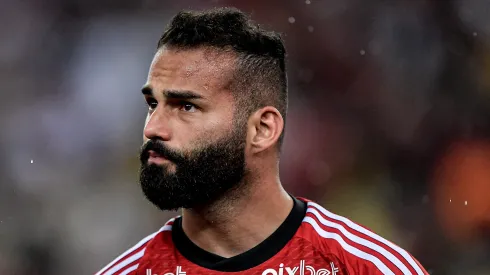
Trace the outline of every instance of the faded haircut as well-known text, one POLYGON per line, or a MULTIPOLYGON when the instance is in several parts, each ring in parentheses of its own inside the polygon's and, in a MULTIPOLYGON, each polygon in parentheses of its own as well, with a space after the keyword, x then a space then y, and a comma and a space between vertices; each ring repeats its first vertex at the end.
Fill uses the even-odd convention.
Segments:
MULTIPOLYGON (((254 23, 246 14, 236 8, 217 8, 204 11, 181 11, 173 18, 158 42, 158 48, 167 47, 181 49, 194 49, 202 47, 208 47, 223 52, 232 52, 237 56, 233 76, 228 88, 232 91, 236 102, 235 119, 243 123, 255 111, 266 106, 272 106, 278 109, 285 121, 286 119, 288 101, 287 84, 287 79, 285 61, 286 52, 283 41, 278 33, 262 29, 259 25, 254 23)), ((284 129, 277 143, 280 149, 284 138, 284 129)))

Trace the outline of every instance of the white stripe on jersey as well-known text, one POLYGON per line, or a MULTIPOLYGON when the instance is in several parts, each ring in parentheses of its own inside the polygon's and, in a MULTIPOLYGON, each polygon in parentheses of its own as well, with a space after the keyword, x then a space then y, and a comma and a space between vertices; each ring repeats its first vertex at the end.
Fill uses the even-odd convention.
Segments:
MULTIPOLYGON (((326 216, 335 220, 344 222, 348 226, 352 229, 359 232, 364 234, 380 242, 389 247, 400 254, 411 266, 417 273, 419 275, 423 275, 425 274, 411 256, 403 249, 374 233, 356 224, 350 220, 344 217, 332 213, 321 206, 313 202, 308 202, 308 205, 314 206, 314 207, 322 212, 326 216)), ((379 252, 376 248, 375 250, 379 252)))
POLYGON ((156 232, 146 237, 134 246, 122 254, 113 261, 107 265, 101 270, 97 273, 96 274, 96 275, 100 275, 113 265, 132 252, 138 249, 139 248, 154 237, 158 232, 156 232))
POLYGON ((170 231, 172 229, 172 225, 167 225, 163 226, 160 230, 160 232, 163 231, 170 231))
POLYGON ((342 237, 335 233, 325 231, 321 228, 313 218, 309 217, 304 217, 303 222, 309 223, 321 237, 335 240, 341 245, 343 249, 352 254, 360 258, 371 262, 384 274, 395 275, 386 265, 373 255, 369 254, 354 247, 346 243, 342 238, 342 237))
POLYGON ((143 248, 142 250, 135 254, 122 261, 105 272, 104 271, 104 275, 111 275, 127 266, 137 260, 143 256, 146 249, 147 248, 143 248))
POLYGON ((308 208, 307 213, 312 213, 320 222, 322 224, 326 226, 335 228, 341 231, 343 235, 352 241, 374 250, 381 254, 395 265, 399 269, 405 274, 412 274, 412 272, 394 255, 382 247, 365 239, 359 237, 353 234, 348 231, 340 224, 329 221, 322 217, 320 213, 314 208, 308 208))
MULTIPOLYGON (((121 266, 119 265, 124 262, 124 263, 128 264, 129 262, 127 262, 129 258, 133 258, 135 256, 134 255, 130 257, 114 267, 113 268, 110 267, 112 266, 125 257, 140 248, 152 239, 159 233, 163 231, 167 231, 171 230, 172 226, 168 224, 172 222, 176 219, 172 218, 158 231, 146 237, 135 245, 122 254, 110 263, 103 268, 97 273, 94 275, 109 275, 121 269, 125 265, 121 266), (107 272, 109 268, 111 268, 109 271, 112 271, 112 273, 107 272), (119 268, 115 270, 113 269, 117 266, 119 267, 119 268)), ((140 258, 143 256, 145 249, 135 254, 136 255, 141 255, 138 257, 133 259, 131 262, 140 258)))
POLYGON ((135 270, 138 268, 138 264, 137 264, 135 265, 134 265, 128 268, 119 274, 120 275, 126 275, 135 270))

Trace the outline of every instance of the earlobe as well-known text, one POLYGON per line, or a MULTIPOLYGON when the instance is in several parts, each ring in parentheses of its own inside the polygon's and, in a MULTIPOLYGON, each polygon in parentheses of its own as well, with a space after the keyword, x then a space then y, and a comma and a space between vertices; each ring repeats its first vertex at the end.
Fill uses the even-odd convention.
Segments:
POLYGON ((265 150, 275 146, 281 134, 284 127, 283 123, 283 119, 281 115, 277 109, 271 106, 267 106, 257 111, 252 117, 251 123, 254 128, 252 132, 251 143, 254 153, 258 153, 265 150))

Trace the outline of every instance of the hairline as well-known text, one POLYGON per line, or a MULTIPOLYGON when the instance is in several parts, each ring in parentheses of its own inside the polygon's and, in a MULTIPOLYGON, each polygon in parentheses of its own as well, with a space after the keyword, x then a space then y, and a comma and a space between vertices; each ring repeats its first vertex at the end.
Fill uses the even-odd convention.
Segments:
MULTIPOLYGON (((157 53, 165 49, 173 51, 198 51, 200 50, 206 53, 209 52, 219 57, 226 56, 230 57, 234 60, 231 64, 232 68, 228 69, 230 73, 228 79, 224 79, 224 83, 222 87, 227 92, 231 93, 234 102, 233 119, 232 124, 236 127, 244 126, 252 114, 256 111, 267 106, 271 106, 277 109, 281 115, 285 119, 286 113, 282 113, 279 106, 270 105, 258 106, 250 106, 245 103, 247 99, 251 98, 251 92, 246 96, 240 96, 240 91, 233 90, 233 86, 235 85, 239 86, 240 84, 235 82, 237 74, 240 74, 240 70, 244 68, 250 70, 241 64, 247 56, 246 52, 245 54, 236 50, 231 46, 222 47, 204 44, 200 45, 177 45, 170 43, 161 43, 157 49, 157 53), (256 107, 253 109, 250 107, 256 107)), ((282 142, 278 139, 278 148, 282 147, 282 142)), ((260 58, 266 58, 266 57, 255 55, 260 58)), ((287 107, 286 105, 284 112, 287 112, 287 107)), ((205 54, 207 60, 209 55, 205 54)))

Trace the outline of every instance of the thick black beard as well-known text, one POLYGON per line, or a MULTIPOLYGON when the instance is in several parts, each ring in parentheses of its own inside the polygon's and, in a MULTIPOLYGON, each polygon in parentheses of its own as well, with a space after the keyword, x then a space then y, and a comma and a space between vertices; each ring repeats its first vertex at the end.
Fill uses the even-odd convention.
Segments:
POLYGON ((222 197, 241 183, 245 175, 246 168, 245 161, 245 136, 234 132, 228 137, 220 140, 201 149, 197 149, 187 154, 169 148, 160 140, 149 140, 142 148, 140 156, 141 165, 140 172, 140 182, 143 192, 147 199, 161 210, 176 210, 180 208, 197 208, 208 205, 222 197), (152 150, 170 160, 175 168, 175 172, 167 165, 148 164, 148 150, 152 150))

